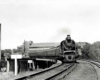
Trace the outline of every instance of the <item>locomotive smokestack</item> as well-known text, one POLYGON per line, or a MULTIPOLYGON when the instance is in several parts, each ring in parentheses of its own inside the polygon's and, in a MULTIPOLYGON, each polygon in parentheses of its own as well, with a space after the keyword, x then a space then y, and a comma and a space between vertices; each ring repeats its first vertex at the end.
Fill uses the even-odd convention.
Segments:
POLYGON ((0 25, 0 61, 1 59, 1 23, 0 25))

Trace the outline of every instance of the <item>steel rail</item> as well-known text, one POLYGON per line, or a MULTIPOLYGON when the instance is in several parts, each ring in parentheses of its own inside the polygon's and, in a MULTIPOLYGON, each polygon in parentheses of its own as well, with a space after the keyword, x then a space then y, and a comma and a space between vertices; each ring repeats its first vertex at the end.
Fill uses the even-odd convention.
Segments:
MULTIPOLYGON (((40 75, 35 76, 28 79, 29 80, 54 80, 58 75, 62 74, 66 71, 70 69, 74 64, 71 64, 67 65, 69 64, 66 64, 62 65, 62 66, 48 72, 44 73, 40 75)), ((69 74, 72 70, 71 70, 67 73, 69 74)), ((56 79, 57 80, 60 78, 56 79)))
POLYGON ((58 78, 57 77, 59 77, 59 79, 69 74, 69 73, 71 73, 71 71, 73 71, 73 69, 75 69, 76 66, 75 64, 70 65, 65 69, 64 70, 44 80, 57 80, 58 78), (65 75, 61 76, 60 75, 62 75, 65 72, 66 72, 65 75), (70 69, 71 67, 72 69, 70 69), (70 70, 69 72, 68 70, 70 70), (74 65, 75 65, 75 66, 74 65), (74 67, 73 66, 74 66, 74 67), (73 67, 73 68, 72 67, 73 67), (68 71, 68 72, 67 71, 68 71), (60 77, 59 76, 60 76, 60 77), (57 79, 56 78, 57 78, 57 79))
POLYGON ((52 68, 46 69, 46 70, 35 73, 34 73, 30 75, 24 76, 13 80, 25 80, 26 78, 39 75, 51 70, 59 67, 65 64, 61 64, 52 68))

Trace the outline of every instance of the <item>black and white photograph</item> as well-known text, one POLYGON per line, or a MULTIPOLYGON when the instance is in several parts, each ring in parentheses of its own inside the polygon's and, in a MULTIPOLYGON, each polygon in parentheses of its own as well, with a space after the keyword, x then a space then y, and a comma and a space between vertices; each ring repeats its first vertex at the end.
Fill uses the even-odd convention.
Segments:
POLYGON ((100 80, 100 0, 0 0, 0 80, 100 80))

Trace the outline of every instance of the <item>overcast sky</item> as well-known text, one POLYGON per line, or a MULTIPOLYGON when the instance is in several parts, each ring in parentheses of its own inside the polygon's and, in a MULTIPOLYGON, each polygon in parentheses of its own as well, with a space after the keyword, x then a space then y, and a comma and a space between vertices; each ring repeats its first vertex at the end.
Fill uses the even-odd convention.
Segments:
POLYGON ((92 43, 96 41, 100 41, 100 4, 99 0, 0 0, 0 21, 2 29, 2 49, 11 48, 15 48, 23 43, 24 40, 30 41, 31 39, 34 43, 41 42, 59 42, 65 39, 65 38, 67 34, 71 34, 73 40, 74 39, 77 43, 78 41, 85 42, 83 41, 87 42, 92 43))

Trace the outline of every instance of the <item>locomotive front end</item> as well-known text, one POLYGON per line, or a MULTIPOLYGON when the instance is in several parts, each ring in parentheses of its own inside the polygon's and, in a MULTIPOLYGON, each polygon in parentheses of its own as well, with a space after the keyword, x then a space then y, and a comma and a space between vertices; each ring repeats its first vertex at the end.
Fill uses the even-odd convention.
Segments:
POLYGON ((75 59, 76 54, 76 51, 74 50, 70 50, 68 51, 64 51, 63 54, 63 58, 64 56, 63 62, 76 62, 76 57, 75 59))

